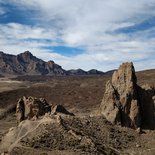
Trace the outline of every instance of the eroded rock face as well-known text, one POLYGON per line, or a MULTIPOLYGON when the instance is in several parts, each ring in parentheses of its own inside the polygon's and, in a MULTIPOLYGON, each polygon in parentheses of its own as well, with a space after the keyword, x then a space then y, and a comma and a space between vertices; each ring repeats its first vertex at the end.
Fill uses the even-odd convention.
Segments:
POLYGON ((106 90, 101 104, 101 112, 106 118, 109 121, 113 124, 120 124, 123 126, 134 128, 142 127, 146 126, 150 128, 154 128, 155 121, 154 110, 154 100, 155 92, 154 90, 150 88, 147 91, 146 88, 142 88, 137 85, 137 80, 134 67, 132 63, 123 63, 119 68, 117 71, 115 71, 112 77, 112 80, 107 82, 106 86, 106 90))
POLYGON ((42 116, 46 114, 46 113, 50 113, 52 115, 58 115, 56 114, 63 115, 69 115, 74 116, 74 114, 70 112, 62 105, 57 105, 53 106, 49 105, 45 99, 43 98, 27 97, 28 98, 24 97, 18 100, 16 107, 16 112, 17 124, 24 120, 35 120, 40 116, 42 116))
POLYGON ((19 123, 24 120, 27 119, 35 119, 39 117, 40 116, 44 115, 46 113, 51 111, 51 107, 46 101, 44 98, 38 98, 40 99, 33 97, 27 97, 29 98, 24 97, 19 99, 16 107, 16 111, 17 123, 19 123))

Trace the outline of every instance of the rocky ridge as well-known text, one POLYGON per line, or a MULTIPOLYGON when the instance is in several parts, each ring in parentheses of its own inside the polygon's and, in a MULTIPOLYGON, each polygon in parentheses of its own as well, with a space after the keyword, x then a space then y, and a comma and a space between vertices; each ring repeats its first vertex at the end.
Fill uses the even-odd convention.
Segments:
POLYGON ((0 74, 5 75, 55 75, 59 76, 66 75, 101 75, 106 74, 106 73, 93 69, 89 71, 85 71, 81 69, 64 70, 61 66, 50 60, 51 61, 46 62, 32 55, 32 53, 28 51, 24 51, 26 52, 16 55, 5 54, 4 52, 0 52, 0 74))
POLYGON ((40 117, 45 115, 46 113, 50 113, 55 115, 58 114, 62 114, 74 116, 74 114, 66 110, 64 106, 60 105, 57 105, 53 106, 47 103, 47 102, 44 98, 40 98, 32 97, 31 96, 27 97, 24 96, 18 100, 16 107, 16 114, 17 124, 25 120, 36 120, 40 117))
POLYGON ((131 130, 129 135, 128 130, 117 127, 114 129, 108 121, 102 117, 81 117, 58 114, 46 114, 42 117, 40 117, 36 120, 24 120, 16 127, 11 128, 8 133, 4 136, 2 140, 1 151, 6 152, 12 155, 17 155, 24 154, 22 155, 32 154, 36 155, 41 154, 61 155, 60 154, 64 155, 68 154, 73 155, 104 154, 106 155, 111 154, 117 155, 122 154, 128 150, 131 147, 136 150, 136 143, 138 140, 138 133, 131 130), (136 142, 133 142, 130 140, 135 140, 136 142))
POLYGON ((26 52, 16 55, 18 56, 6 54, 2 52, 0 52, 0 72, 1 74, 26 75, 24 74, 29 75, 63 75, 65 74, 65 70, 60 66, 56 64, 52 61, 50 61, 46 62, 32 55, 29 51, 24 51, 26 52))

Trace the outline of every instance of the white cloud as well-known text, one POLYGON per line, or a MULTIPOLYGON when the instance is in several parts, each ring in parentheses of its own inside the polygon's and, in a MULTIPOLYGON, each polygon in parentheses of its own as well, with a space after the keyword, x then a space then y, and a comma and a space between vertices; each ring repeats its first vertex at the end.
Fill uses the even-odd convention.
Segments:
POLYGON ((131 36, 127 34, 113 34, 111 32, 120 28, 131 26, 147 18, 155 15, 155 11, 152 6, 155 6, 155 0, 148 0, 150 1, 142 0, 137 1, 133 0, 67 0, 33 0, 29 1, 25 0, 20 1, 18 0, 9 0, 7 1, 21 8, 38 10, 38 15, 40 18, 40 23, 35 26, 28 26, 15 23, 5 24, 0 24, 0 42, 1 50, 12 53, 19 53, 25 50, 29 50, 37 56, 46 60, 52 59, 67 69, 76 68, 82 68, 87 70, 93 68, 104 70, 116 68, 118 64, 124 61, 134 61, 138 67, 137 69, 151 68, 155 67, 153 63, 147 63, 154 53, 155 48, 154 44, 155 38, 148 38, 148 35, 155 31, 155 30, 149 31, 137 32, 131 36), (69 57, 58 54, 53 51, 42 49, 42 46, 48 47, 55 45, 61 45, 73 47, 81 47, 85 49, 84 53, 74 56, 69 57), (46 39, 51 40, 51 42, 37 41, 40 39, 46 39), (34 39, 33 41, 26 39, 34 39))
POLYGON ((1 32, 0 37, 5 37, 5 38, 7 37, 13 39, 50 39, 48 38, 55 40, 57 39, 57 35, 54 31, 50 30, 47 30, 43 28, 37 27, 33 27, 20 24, 14 23, 10 23, 8 24, 1 24, 0 26, 0 30, 1 32))

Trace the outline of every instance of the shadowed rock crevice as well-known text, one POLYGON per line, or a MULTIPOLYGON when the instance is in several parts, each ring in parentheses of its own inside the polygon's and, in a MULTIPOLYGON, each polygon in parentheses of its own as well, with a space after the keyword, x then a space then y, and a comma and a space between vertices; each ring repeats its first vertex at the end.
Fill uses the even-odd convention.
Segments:
POLYGON ((123 63, 119 68, 117 71, 115 71, 112 77, 112 80, 107 82, 106 87, 106 88, 103 99, 101 105, 101 112, 106 118, 109 121, 113 124, 120 124, 123 126, 134 128, 138 128, 140 127, 144 128, 154 129, 155 125, 154 106, 154 100, 155 92, 153 88, 141 88, 141 87, 137 85, 137 79, 134 68, 133 63, 123 63))
POLYGON ((155 129, 155 89, 153 88, 148 85, 143 85, 142 87, 138 87, 138 91, 140 96, 141 108, 141 112, 142 122, 141 126, 145 129, 155 129))

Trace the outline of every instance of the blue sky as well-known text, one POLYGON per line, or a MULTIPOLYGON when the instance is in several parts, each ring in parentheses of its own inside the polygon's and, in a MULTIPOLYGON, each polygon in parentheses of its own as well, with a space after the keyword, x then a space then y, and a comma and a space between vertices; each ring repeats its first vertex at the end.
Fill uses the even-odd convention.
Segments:
POLYGON ((116 68, 123 62, 128 61, 133 61, 135 65, 136 70, 141 70, 155 68, 155 0, 141 0, 137 1, 133 0, 79 0, 33 0, 29 1, 25 0, 0 0, 0 51, 12 54, 18 54, 27 50, 31 52, 36 56, 46 61, 53 60, 64 68, 66 69, 81 68, 87 70, 94 68, 100 70, 105 71, 116 68))

